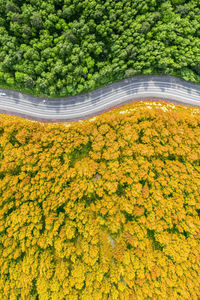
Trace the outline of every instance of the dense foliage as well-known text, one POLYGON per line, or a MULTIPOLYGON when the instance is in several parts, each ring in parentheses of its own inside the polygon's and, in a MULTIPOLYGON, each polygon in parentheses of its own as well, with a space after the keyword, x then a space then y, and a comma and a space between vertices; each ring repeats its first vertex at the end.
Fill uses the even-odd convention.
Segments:
POLYGON ((117 80, 143 74, 160 74, 175 75, 200 84, 200 0, 81 0, 0 0, 0 85, 12 87, 37 94, 44 94, 52 96, 60 96, 73 95, 96 88, 117 80))
POLYGON ((200 116, 198 109, 163 104, 147 103, 130 104, 106 113, 89 120, 67 124, 44 124, 4 115, 0 117, 0 285, 0 300, 16 299, 65 300, 120 299, 124 300, 137 299, 198 299, 200 286, 200 116))

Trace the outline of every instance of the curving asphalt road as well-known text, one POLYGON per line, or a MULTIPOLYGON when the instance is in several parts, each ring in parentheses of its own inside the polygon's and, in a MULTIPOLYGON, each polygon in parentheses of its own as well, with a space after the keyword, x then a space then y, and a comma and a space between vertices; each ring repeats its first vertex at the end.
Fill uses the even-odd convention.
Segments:
POLYGON ((86 94, 81 94, 76 96, 72 96, 64 98, 56 98, 52 99, 44 98, 38 98, 14 91, 4 89, 0 89, 0 112, 23 117, 37 121, 58 122, 70 122, 88 118, 101 113, 115 107, 137 100, 158 99, 168 100, 170 102, 195 106, 200 106, 200 86, 172 76, 146 75, 148 76, 140 76, 123 80, 91 92, 86 94), (1 93, 5 93, 6 95, 2 97, 1 93))

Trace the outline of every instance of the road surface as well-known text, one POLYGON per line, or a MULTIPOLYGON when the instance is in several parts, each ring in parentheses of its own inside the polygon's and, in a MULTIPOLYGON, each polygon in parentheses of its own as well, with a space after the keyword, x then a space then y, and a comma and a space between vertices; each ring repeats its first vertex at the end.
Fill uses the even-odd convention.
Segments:
POLYGON ((200 106, 200 86, 172 76, 146 75, 148 76, 140 76, 120 81, 107 86, 85 94, 63 98, 56 98, 52 99, 44 98, 38 98, 14 91, 4 89, 0 89, 0 112, 23 117, 34 120, 52 122, 70 122, 88 118, 104 112, 114 107, 119 106, 137 100, 157 98, 162 100, 167 100, 170 102, 183 104, 185 105, 200 106), (7 95, 2 95, 3 92, 7 95))

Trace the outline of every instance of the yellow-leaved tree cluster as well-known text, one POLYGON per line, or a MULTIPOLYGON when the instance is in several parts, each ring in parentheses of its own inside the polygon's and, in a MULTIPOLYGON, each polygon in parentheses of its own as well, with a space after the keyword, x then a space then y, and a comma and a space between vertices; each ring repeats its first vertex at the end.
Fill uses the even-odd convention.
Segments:
POLYGON ((35 122, 12 116, 0 115, 0 300, 6 300, 80 300, 118 299, 122 300, 165 299, 188 299, 199 300, 200 294, 200 109, 157 102, 136 102, 107 112, 95 118, 69 124, 63 123, 54 124, 35 122))

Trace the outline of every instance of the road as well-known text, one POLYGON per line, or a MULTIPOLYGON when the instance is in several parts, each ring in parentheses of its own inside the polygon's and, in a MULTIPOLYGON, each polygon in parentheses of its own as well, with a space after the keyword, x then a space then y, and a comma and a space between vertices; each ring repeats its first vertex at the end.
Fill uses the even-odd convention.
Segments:
POLYGON ((200 86, 172 76, 146 75, 148 76, 140 76, 120 81, 86 94, 81 94, 76 96, 72 96, 64 98, 56 98, 52 99, 44 98, 38 98, 10 90, 0 89, 0 93, 5 93, 5 96, 0 95, 0 112, 23 117, 34 120, 52 122, 70 122, 88 118, 96 115, 115 107, 137 100, 156 98, 186 105, 199 106, 200 104, 200 86))

